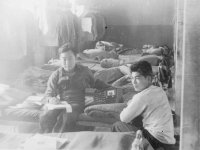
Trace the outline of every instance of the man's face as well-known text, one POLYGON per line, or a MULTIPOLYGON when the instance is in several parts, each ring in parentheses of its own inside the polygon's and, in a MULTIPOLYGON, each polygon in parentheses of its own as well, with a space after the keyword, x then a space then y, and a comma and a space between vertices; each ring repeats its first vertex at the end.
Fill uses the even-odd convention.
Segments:
POLYGON ((132 72, 131 75, 131 81, 134 87, 135 91, 141 91, 147 88, 151 83, 151 78, 152 77, 148 76, 146 78, 143 76, 139 74, 141 73, 136 72, 132 72))
POLYGON ((75 69, 76 62, 76 58, 74 54, 70 51, 63 53, 60 54, 60 58, 61 64, 64 69, 64 70, 68 72, 73 71, 74 67, 75 69))

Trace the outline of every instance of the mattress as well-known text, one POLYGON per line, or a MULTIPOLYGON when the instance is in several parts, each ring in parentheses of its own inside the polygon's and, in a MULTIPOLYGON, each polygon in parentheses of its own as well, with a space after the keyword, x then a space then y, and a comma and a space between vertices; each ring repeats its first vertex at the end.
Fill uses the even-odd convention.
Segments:
MULTIPOLYGON (((55 134, 57 133, 46 134, 42 134, 45 136, 56 137, 66 139, 68 139, 68 142, 62 145, 59 149, 76 150, 101 150, 99 149, 108 150, 130 150, 132 146, 133 141, 135 138, 135 133, 133 132, 126 132, 128 133, 122 132, 93 132, 86 131, 82 132, 77 132, 61 133, 55 134)), ((35 134, 14 134, 0 133, 0 149, 16 149, 28 138, 29 138, 35 134)), ((140 150, 153 150, 153 149, 146 139, 143 139, 142 144, 143 142, 144 148, 140 150)))

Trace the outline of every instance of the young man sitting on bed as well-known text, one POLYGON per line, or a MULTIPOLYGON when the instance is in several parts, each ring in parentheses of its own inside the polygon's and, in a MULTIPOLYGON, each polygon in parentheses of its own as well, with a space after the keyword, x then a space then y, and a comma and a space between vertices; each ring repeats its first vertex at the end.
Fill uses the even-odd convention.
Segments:
POLYGON ((94 88, 101 89, 111 87, 108 84, 98 79, 95 79, 91 71, 87 67, 80 65, 76 63, 76 54, 74 49, 68 43, 59 48, 60 58, 61 63, 62 67, 53 72, 48 81, 47 87, 43 101, 44 103, 57 104, 61 101, 67 101, 71 105, 72 109, 72 113, 66 113, 66 110, 62 109, 49 110, 45 110, 41 113, 40 118, 41 133, 58 132, 75 131, 75 125, 78 115, 84 111, 85 105, 85 88, 94 88))
POLYGON ((174 130, 173 121, 171 109, 165 91, 161 87, 153 86, 152 83, 152 68, 149 62, 143 61, 134 63, 130 66, 131 76, 125 76, 123 80, 131 79, 134 89, 140 92, 133 96, 133 97, 128 103, 126 108, 124 108, 120 115, 120 121, 114 124, 112 130, 114 132, 126 132, 137 131, 138 129, 142 130, 143 137, 147 139, 154 149, 162 147, 166 150, 170 149, 170 148, 174 143, 175 145, 174 130), (138 121, 141 116, 141 121, 143 125, 137 126, 141 122, 135 122, 138 121))

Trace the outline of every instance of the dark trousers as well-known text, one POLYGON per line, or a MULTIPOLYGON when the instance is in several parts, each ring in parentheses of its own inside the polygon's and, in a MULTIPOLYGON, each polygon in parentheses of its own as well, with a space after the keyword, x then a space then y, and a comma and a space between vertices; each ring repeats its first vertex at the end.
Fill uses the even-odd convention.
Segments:
POLYGON ((112 132, 133 132, 133 131, 135 132, 140 129, 141 130, 142 130, 143 136, 144 138, 148 140, 148 141, 154 149, 159 149, 157 148, 163 147, 164 149, 165 150, 171 150, 171 149, 173 145, 167 144, 162 143, 155 138, 145 129, 140 128, 142 127, 137 127, 131 124, 124 123, 120 121, 118 122, 117 122, 113 125, 112 130, 112 132))
POLYGON ((45 110, 41 113, 39 118, 40 128, 42 133, 52 133, 50 132, 57 133, 70 132, 74 132, 75 130, 76 122, 78 118, 78 115, 83 112, 83 107, 77 104, 71 104, 72 108, 72 112, 71 113, 67 113, 65 109, 46 110, 45 110))

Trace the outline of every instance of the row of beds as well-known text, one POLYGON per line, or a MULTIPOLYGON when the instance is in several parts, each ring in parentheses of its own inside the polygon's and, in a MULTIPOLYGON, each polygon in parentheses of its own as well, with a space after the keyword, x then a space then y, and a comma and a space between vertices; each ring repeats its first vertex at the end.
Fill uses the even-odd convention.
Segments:
MULTIPOLYGON (((33 95, 38 95, 42 96, 46 88, 46 84, 51 73, 59 67, 60 67, 59 62, 53 60, 51 63, 43 65, 41 68, 31 66, 31 67, 24 71, 10 87, 10 88, 4 91, 3 97, 1 93, 0 100, 1 114, 0 118, 0 122, 6 122, 12 124, 16 121, 30 124, 30 123, 35 124, 38 128, 39 115, 41 112, 41 106, 33 104, 24 105, 27 107, 17 107, 17 104, 23 104, 28 96, 33 95), (10 96, 11 100, 8 100, 10 96)), ((119 121, 119 115, 122 110, 126 107, 126 103, 136 93, 133 88, 131 84, 123 85, 122 92, 122 101, 120 102, 109 104, 100 104, 96 105, 93 100, 93 89, 86 89, 86 101, 85 99, 86 107, 84 113, 80 114, 76 124, 77 131, 99 131, 103 132, 111 131, 111 127, 115 122, 119 121)), ((83 65, 89 67, 93 72, 95 76, 111 84, 118 79, 128 73, 129 70, 127 65, 125 65, 109 68, 102 68, 99 60, 89 58, 87 60, 79 58, 78 62, 83 65), (89 61, 94 60, 96 61, 89 61)), ((127 55, 122 53, 118 54, 118 59, 129 59, 133 56, 137 56, 137 60, 142 57, 142 50, 138 51, 138 49, 136 54, 127 55)), ((152 64, 154 75, 158 75, 158 69, 159 63, 154 66, 152 64)), ((31 129, 27 132, 35 132, 35 130, 31 129)), ((135 49, 131 51, 135 51, 135 49)), ((40 130, 36 130, 37 132, 40 130)), ((33 128, 33 126, 30 127, 33 128)))

